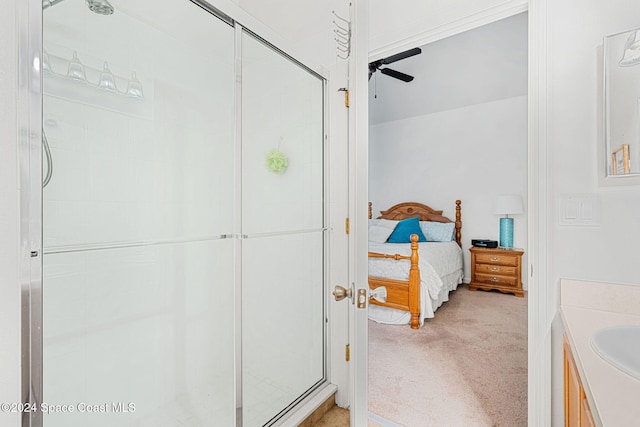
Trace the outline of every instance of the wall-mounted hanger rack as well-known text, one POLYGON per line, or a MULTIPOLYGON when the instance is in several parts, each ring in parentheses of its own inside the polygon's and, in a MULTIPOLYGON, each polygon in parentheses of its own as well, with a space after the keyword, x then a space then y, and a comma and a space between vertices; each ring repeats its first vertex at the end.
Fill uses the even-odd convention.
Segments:
POLYGON ((340 17, 335 11, 331 11, 337 20, 333 20, 334 27, 335 27, 333 31, 335 36, 334 39, 337 44, 337 56, 341 59, 346 60, 349 58, 351 50, 351 24, 350 20, 340 17))

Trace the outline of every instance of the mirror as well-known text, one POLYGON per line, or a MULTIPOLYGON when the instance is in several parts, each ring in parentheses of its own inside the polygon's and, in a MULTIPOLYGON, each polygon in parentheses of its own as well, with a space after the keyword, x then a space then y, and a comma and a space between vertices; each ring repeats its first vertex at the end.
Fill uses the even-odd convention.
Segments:
POLYGON ((610 177, 639 176, 640 172, 640 29, 632 30, 604 37, 604 113, 605 121, 604 126, 605 148, 605 176, 610 177))

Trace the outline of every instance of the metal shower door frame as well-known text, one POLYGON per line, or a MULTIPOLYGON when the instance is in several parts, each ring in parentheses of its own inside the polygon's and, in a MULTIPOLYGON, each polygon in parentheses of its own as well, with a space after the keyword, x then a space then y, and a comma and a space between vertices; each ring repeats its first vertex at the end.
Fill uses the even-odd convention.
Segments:
POLYGON ((25 410, 20 414, 22 427, 38 427, 42 425, 42 413, 38 410, 26 410, 31 408, 39 409, 42 402, 42 385, 43 381, 42 358, 42 67, 42 4, 40 0, 17 2, 18 54, 18 101, 17 111, 19 135, 18 139, 20 196, 20 299, 21 303, 20 314, 21 381, 20 404, 25 404, 25 410))
MULTIPOLYGON (((41 0, 16 1, 18 32, 17 36, 18 68, 18 101, 17 111, 19 135, 18 143, 20 196, 20 309, 20 353, 21 361, 19 405, 36 410, 26 410, 21 413, 20 427, 42 427, 44 419, 40 409, 43 402, 43 303, 42 299, 43 247, 43 190, 42 185, 43 127, 43 71, 42 67, 43 37, 43 6, 41 0)), ((326 76, 298 61, 273 44, 259 36, 204 0, 188 0, 241 31, 245 30, 261 39, 268 45, 323 80, 323 121, 325 146, 324 151, 326 157, 326 135, 328 130, 327 91, 326 76)), ((329 342, 325 327, 325 371, 324 382, 327 382, 329 342)), ((325 189, 325 220, 328 203, 325 189)), ((327 301, 325 295, 324 308, 326 317, 327 301)), ((327 175, 325 170, 325 188, 327 187, 327 175)), ((325 262, 325 288, 327 274, 325 262)))

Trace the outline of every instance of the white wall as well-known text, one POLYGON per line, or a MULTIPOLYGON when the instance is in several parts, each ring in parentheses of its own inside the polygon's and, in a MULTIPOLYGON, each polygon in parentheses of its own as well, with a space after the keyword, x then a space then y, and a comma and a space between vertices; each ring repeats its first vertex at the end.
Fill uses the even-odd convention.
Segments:
MULTIPOLYGON (((444 209, 444 214, 450 218, 455 218, 455 199, 462 199, 462 234, 465 253, 465 276, 468 283, 470 273, 468 249, 471 239, 499 239, 499 216, 492 213, 495 196, 502 194, 520 194, 526 204, 526 163, 527 97, 522 96, 370 126, 370 198, 373 204, 374 216, 381 210, 403 201, 421 201, 436 209, 444 209)), ((527 248, 526 215, 517 215, 515 219, 514 246, 527 248)))
MULTIPOLYGON (((598 176, 600 155, 603 148, 601 134, 601 53, 603 36, 635 28, 639 26, 640 2, 629 0, 614 2, 600 0, 589 2, 571 0, 562 2, 548 2, 548 10, 550 45, 550 125, 548 134, 551 160, 549 166, 552 211, 549 218, 552 240, 549 244, 550 271, 554 286, 559 287, 559 278, 575 278, 593 281, 618 282, 640 285, 637 267, 637 242, 640 237, 640 186, 610 186, 602 184, 598 176), (599 198, 601 210, 600 227, 571 227, 558 225, 558 202, 561 194, 588 193, 599 198)), ((557 339, 553 344, 554 364, 553 368, 554 390, 554 426, 562 423, 562 383, 561 342, 557 339)), ((549 303, 553 309, 558 306, 558 290, 549 303)))
POLYGON ((637 15, 640 11, 639 2, 628 0, 614 3, 598 1, 587 4, 580 2, 551 3, 552 82, 552 121, 550 134, 552 151, 551 173, 554 211, 557 212, 558 199, 562 194, 585 193, 595 194, 601 201, 601 226, 590 228, 560 226, 556 217, 552 217, 550 223, 553 227, 552 277, 573 277, 592 280, 637 283, 639 276, 633 266, 637 261, 634 242, 640 234, 640 186, 609 187, 600 183, 598 173, 599 152, 604 151, 601 134, 601 51, 603 35, 638 27, 637 15))
MULTIPOLYGON (((404 61, 396 62, 393 67, 414 74, 416 79, 408 84, 378 75, 377 88, 370 82, 370 117, 374 124, 370 126, 370 197, 375 213, 402 201, 420 201, 443 211, 452 219, 455 214, 455 199, 462 200, 463 241, 466 281, 470 274, 468 249, 471 239, 499 239, 499 216, 493 213, 495 197, 502 194, 520 194, 525 204, 527 191, 527 100, 526 92, 527 72, 527 17, 525 13, 424 46, 422 54, 415 57, 418 62, 407 66, 404 61), (378 91, 378 99, 373 97, 373 91, 378 91)), ((527 228, 526 215, 516 215, 514 246, 527 248, 527 228)))

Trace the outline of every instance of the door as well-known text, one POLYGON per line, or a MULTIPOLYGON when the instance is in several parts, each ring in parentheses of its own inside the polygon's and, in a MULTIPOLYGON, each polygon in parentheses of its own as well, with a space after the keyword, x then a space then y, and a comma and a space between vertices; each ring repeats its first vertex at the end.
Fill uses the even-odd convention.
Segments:
POLYGON ((326 222, 324 110, 324 79, 247 31, 242 30, 240 35, 242 91, 241 98, 241 223, 240 256, 242 260, 241 283, 241 402, 243 426, 271 425, 288 409, 326 383, 327 379, 325 303, 326 264, 328 232, 326 222))
POLYGON ((222 425, 235 425, 236 413, 234 397, 234 256, 234 207, 234 28, 191 2, 172 2, 166 10, 148 9, 140 2, 120 2, 110 14, 98 13, 80 1, 63 1, 44 8, 43 105, 44 144, 52 153, 45 167, 51 178, 43 188, 43 403, 43 423, 46 427, 160 425, 206 426, 214 419, 222 425))
MULTIPOLYGON (((354 2, 352 9, 352 36, 349 72, 349 87, 351 94, 351 101, 349 109, 349 210, 352 226, 350 237, 350 261, 349 266, 351 282, 356 284, 356 288, 366 290, 365 304, 368 308, 368 198, 368 17, 369 1, 354 2)), ((358 304, 352 304, 350 312, 350 326, 349 335, 352 351, 352 361, 350 379, 351 427, 367 427, 368 387, 368 326, 367 309, 358 308, 358 304)))
MULTIPOLYGON (((330 152, 331 172, 330 186, 331 204, 331 229, 330 282, 333 293, 329 307, 330 313, 331 355, 331 382, 337 385, 336 402, 340 407, 349 407, 351 427, 363 427, 368 425, 368 398, 367 394, 368 356, 367 328, 368 290, 367 246, 368 204, 368 157, 366 136, 368 127, 367 92, 367 64, 366 46, 357 63, 354 48, 348 62, 340 62, 331 68, 328 97, 331 104, 330 130, 331 134, 330 152), (364 307, 359 307, 356 303, 358 290, 365 292, 364 307), (345 293, 351 292, 351 297, 342 296, 343 288, 345 293)), ((362 27, 353 26, 352 37, 361 33, 362 27)), ((360 14, 366 5, 360 4, 360 14)), ((351 10, 359 9, 356 4, 351 10)), ((366 18, 361 21, 366 25, 366 18)))

